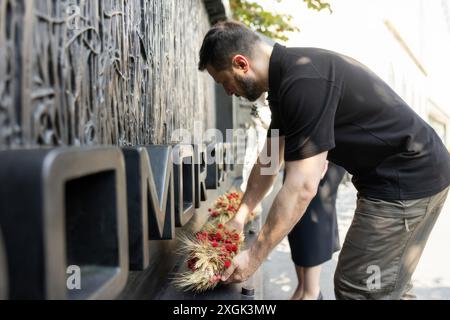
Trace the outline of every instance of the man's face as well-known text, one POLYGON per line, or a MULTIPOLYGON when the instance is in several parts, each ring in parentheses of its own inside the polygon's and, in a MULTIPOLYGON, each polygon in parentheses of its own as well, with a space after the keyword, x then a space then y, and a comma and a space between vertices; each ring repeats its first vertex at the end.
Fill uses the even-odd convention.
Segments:
POLYGON ((216 71, 213 66, 208 65, 207 69, 209 73, 214 79, 218 84, 221 84, 228 95, 235 95, 238 97, 243 97, 251 101, 255 101, 262 95, 264 91, 259 85, 249 68, 243 61, 242 63, 238 64, 233 63, 232 67, 226 70, 220 71, 216 71))

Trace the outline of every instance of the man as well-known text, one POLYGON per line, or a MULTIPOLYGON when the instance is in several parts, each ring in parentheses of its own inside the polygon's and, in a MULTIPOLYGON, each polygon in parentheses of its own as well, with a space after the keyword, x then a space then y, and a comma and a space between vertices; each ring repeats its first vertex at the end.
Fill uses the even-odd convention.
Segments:
MULTIPOLYGON (((279 130, 279 162, 285 160, 286 180, 273 203, 266 221, 253 246, 236 256, 222 280, 229 282, 244 281, 253 274, 269 253, 289 232, 302 216, 314 196, 327 164, 327 159, 343 167, 353 175, 353 183, 358 191, 357 209, 341 251, 335 277, 335 294, 338 299, 400 299, 405 292, 409 281, 421 255, 428 237, 445 201, 450 183, 450 157, 443 144, 431 127, 425 122, 385 83, 365 66, 350 58, 333 52, 314 48, 287 48, 275 43, 274 48, 261 41, 255 33, 237 22, 222 22, 215 26, 206 34, 200 53, 199 70, 206 70, 227 92, 253 101, 267 91, 272 114, 269 136, 273 137, 274 128, 279 130)), ((230 224, 242 229, 247 215, 260 201, 274 181, 278 167, 268 175, 261 172, 267 166, 259 159, 254 166, 239 210, 230 224)), ((270 150, 275 138, 267 139, 266 149, 270 150)))

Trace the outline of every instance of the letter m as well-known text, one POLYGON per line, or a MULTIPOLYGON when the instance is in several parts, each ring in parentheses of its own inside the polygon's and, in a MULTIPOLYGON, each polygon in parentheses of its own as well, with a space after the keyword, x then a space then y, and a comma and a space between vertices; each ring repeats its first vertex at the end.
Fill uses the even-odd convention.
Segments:
MULTIPOLYGON (((147 241, 145 235, 148 224, 148 239, 152 240, 173 239, 175 225, 174 218, 174 187, 173 176, 172 147, 167 145, 152 145, 144 147, 126 148, 122 149, 125 155, 127 176, 128 213, 130 226, 128 228, 134 228, 133 234, 143 234, 144 238, 143 241, 147 241)), ((129 242, 133 242, 132 238, 129 242)))

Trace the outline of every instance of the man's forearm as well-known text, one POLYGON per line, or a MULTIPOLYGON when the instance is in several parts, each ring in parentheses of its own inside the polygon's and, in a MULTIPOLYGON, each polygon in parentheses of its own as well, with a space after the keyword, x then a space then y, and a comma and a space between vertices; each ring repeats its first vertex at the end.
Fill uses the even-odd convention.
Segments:
POLYGON ((246 221, 248 214, 254 210, 256 206, 260 203, 274 182, 277 176, 283 160, 282 156, 284 153, 284 137, 279 138, 268 138, 264 147, 252 169, 251 173, 248 179, 246 192, 245 192, 239 209, 234 219, 237 222, 243 225, 246 221))
POLYGON ((292 229, 301 218, 305 212, 313 196, 312 194, 306 191, 294 193, 288 187, 284 186, 283 187, 275 198, 265 223, 260 232, 257 239, 251 247, 250 249, 251 255, 255 260, 256 263, 260 264, 270 252, 292 229))
POLYGON ((277 173, 270 175, 262 175, 261 172, 262 166, 258 161, 254 166, 248 179, 246 192, 244 194, 239 210, 236 215, 235 219, 241 222, 241 223, 245 223, 246 218, 249 213, 253 211, 256 206, 260 203, 270 188, 273 184, 277 176, 277 173))

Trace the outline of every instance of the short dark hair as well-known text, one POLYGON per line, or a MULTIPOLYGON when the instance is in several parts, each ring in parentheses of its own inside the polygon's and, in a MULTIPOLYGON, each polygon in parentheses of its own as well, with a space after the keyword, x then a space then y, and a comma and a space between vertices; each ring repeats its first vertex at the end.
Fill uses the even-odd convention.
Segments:
POLYGON ((233 21, 222 21, 213 26, 207 33, 204 38, 202 46, 199 53, 200 58, 198 67, 201 72, 206 69, 207 65, 213 66, 216 71, 221 71, 231 67, 231 57, 236 54, 241 54, 247 56, 251 56, 253 47, 260 41, 261 41, 257 34, 241 23, 233 21))

